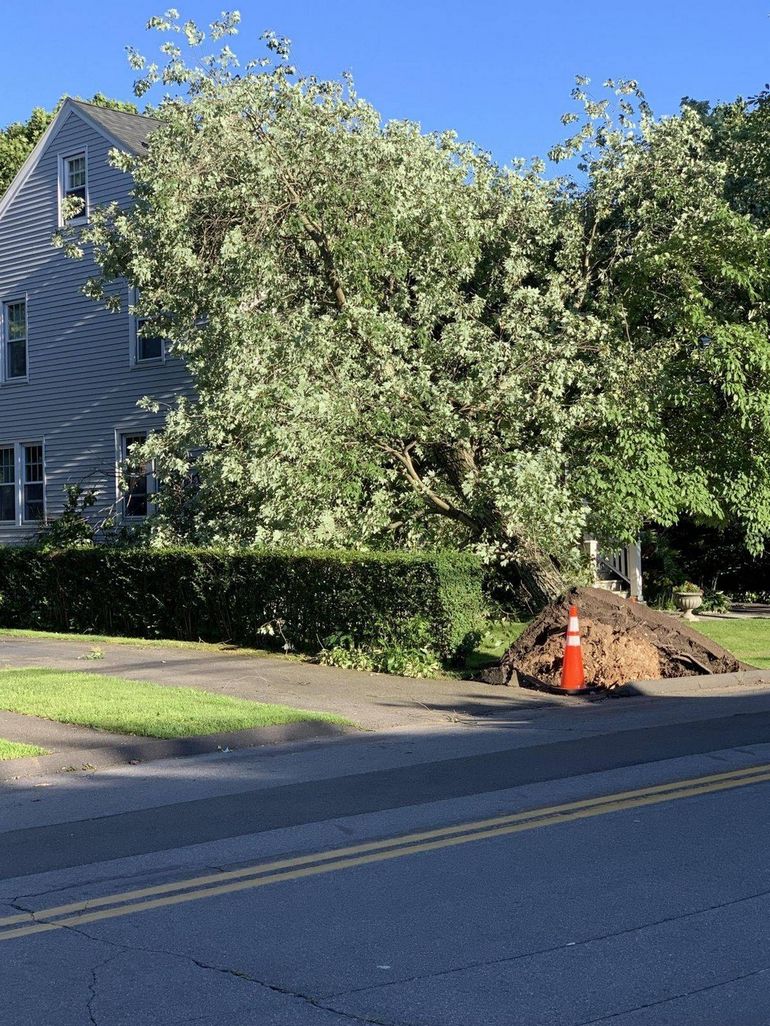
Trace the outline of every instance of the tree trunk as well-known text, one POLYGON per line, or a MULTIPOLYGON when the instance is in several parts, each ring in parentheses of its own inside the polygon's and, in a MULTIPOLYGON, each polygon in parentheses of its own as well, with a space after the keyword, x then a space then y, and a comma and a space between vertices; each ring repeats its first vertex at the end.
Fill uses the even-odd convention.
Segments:
POLYGON ((522 595, 520 600, 534 612, 538 612, 566 590, 566 582, 553 560, 532 540, 509 534, 503 517, 492 499, 485 503, 477 501, 472 513, 466 512, 464 484, 478 473, 472 448, 465 442, 451 445, 436 444, 431 447, 433 464, 438 466, 459 500, 458 505, 428 487, 423 481, 420 468, 412 457, 411 446, 400 452, 392 448, 386 448, 398 461, 406 473, 406 477, 422 497, 432 513, 442 515, 465 525, 476 538, 500 544, 500 550, 513 565, 508 572, 501 566, 499 574, 522 595))
POLYGON ((546 557, 541 561, 536 561, 529 558, 517 560, 516 566, 523 589, 527 592, 532 610, 537 612, 554 600, 566 590, 566 582, 552 561, 546 557))
POLYGON ((529 607, 532 612, 537 613, 567 590, 567 583, 553 560, 534 543, 520 539, 511 539, 510 549, 514 549, 511 565, 500 570, 502 577, 520 594, 520 600, 529 607))

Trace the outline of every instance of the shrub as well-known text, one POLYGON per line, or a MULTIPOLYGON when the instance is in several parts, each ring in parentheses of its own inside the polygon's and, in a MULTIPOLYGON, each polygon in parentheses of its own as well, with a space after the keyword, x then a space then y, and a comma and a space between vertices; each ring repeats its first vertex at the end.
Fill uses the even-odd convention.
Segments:
POLYGON ((710 589, 705 589, 701 611, 710 612, 726 612, 730 610, 731 604, 731 599, 726 593, 720 590, 710 589))
POLYGON ((475 645, 483 616, 482 571, 475 557, 452 552, 436 553, 252 550, 237 552, 185 549, 161 550, 102 546, 53 552, 32 548, 0 548, 0 626, 130 636, 231 642, 242 645, 271 645, 319 652, 334 635, 348 637, 350 648, 384 648, 422 649, 428 641, 431 652, 443 660, 453 660, 475 645))
POLYGON ((430 637, 430 623, 423 617, 414 617, 397 636, 392 630, 385 628, 377 641, 361 646, 350 633, 334 634, 326 639, 326 645, 320 655, 320 662, 344 668, 380 672, 418 678, 435 676, 441 668, 430 637))
POLYGON ((37 546, 50 550, 87 546, 94 543, 95 526, 86 513, 96 502, 95 493, 75 484, 68 484, 65 488, 65 503, 62 513, 56 518, 43 525, 37 540, 37 546))

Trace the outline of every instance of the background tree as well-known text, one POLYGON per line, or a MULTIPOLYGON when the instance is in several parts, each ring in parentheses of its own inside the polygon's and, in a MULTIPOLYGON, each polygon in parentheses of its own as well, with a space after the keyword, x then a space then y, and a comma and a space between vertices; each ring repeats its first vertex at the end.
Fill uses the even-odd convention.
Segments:
MULTIPOLYGON (((534 603, 543 602, 580 574, 580 540, 586 524, 609 544, 632 539, 645 521, 672 523, 682 510, 711 516, 731 511, 746 522, 754 544, 769 530, 768 446, 767 242, 763 230, 727 201, 728 166, 713 154, 713 131, 695 111, 655 121, 633 83, 610 84, 610 99, 594 101, 579 83, 577 131, 553 157, 578 159, 579 177, 548 180, 541 165, 502 167, 453 135, 424 134, 413 122, 383 122, 347 81, 325 82, 295 74, 285 41, 267 35, 269 57, 240 69, 229 47, 189 64, 182 50, 201 46, 205 34, 173 13, 150 24, 170 34, 163 70, 132 53, 139 96, 159 80, 176 92, 159 106, 165 126, 154 135, 146 158, 117 158, 135 176, 135 207, 98 211, 86 236, 104 273, 90 291, 101 296, 104 283, 123 275, 141 291, 141 314, 166 335, 192 372, 199 401, 180 401, 148 446, 167 482, 185 479, 194 452, 199 489, 171 488, 157 528, 201 541, 276 541, 354 545, 470 544, 503 568, 514 565, 534 603)), ((236 16, 212 25, 214 39, 235 33, 236 16)))
MULTIPOLYGON (((681 581, 689 577, 713 589, 715 581, 732 592, 763 592, 766 577, 767 547, 763 561, 761 557, 761 530, 757 531, 749 517, 736 518, 729 505, 712 517, 685 517, 669 529, 651 529, 647 534, 646 572, 650 577, 650 592, 669 586, 672 579, 681 581)), ((766 87, 756 97, 717 104, 685 98, 682 108, 697 115, 707 128, 709 159, 722 162, 726 168, 724 195, 732 209, 750 218, 752 224, 767 231, 770 226, 770 96, 766 87)))
MULTIPOLYGON (((580 476, 599 535, 623 539, 646 523, 674 524, 681 513, 716 523, 734 520, 742 526, 750 551, 761 551, 770 523, 770 348, 768 332, 770 257, 765 219, 746 198, 757 165, 752 151, 723 145, 702 112, 685 103, 680 116, 655 121, 641 101, 641 131, 629 128, 632 106, 624 99, 617 124, 609 122, 605 104, 593 104, 580 88, 576 91, 590 115, 564 153, 579 156, 589 182, 577 202, 584 224, 585 309, 598 319, 612 339, 613 358, 596 368, 601 375, 602 431, 584 440, 588 447, 580 476), (620 372, 616 380, 605 376, 605 365, 620 372), (737 182, 743 182, 743 200, 737 202, 737 182)), ((621 92, 639 97, 634 82, 621 87, 621 92)))

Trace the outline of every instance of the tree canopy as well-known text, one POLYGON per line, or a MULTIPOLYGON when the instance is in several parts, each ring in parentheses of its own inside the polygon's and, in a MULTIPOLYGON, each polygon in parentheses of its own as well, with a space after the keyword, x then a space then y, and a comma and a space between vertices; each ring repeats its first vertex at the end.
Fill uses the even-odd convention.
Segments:
MULTIPOLYGON (((169 35, 163 69, 132 52, 139 96, 158 82, 173 90, 156 110, 163 123, 142 160, 121 154, 118 164, 135 175, 135 205, 96 212, 86 233, 67 242, 74 255, 91 245, 103 275, 89 287, 99 297, 107 283, 124 275, 140 291, 140 312, 188 364, 198 401, 180 399, 148 446, 167 485, 156 527, 160 537, 236 543, 267 541, 377 546, 469 545, 503 567, 513 564, 536 601, 580 575, 582 534, 589 529, 609 546, 633 539, 644 523, 671 524, 681 514, 739 520, 756 548, 770 532, 770 345, 768 341, 768 239, 765 219, 736 198, 736 178, 750 175, 748 148, 719 141, 713 116, 691 103, 677 116, 656 120, 634 82, 607 83, 605 98, 593 99, 584 80, 575 88, 570 138, 550 155, 568 162, 569 174, 549 177, 542 162, 501 167, 474 145, 406 121, 384 121, 347 80, 323 81, 295 72, 286 41, 268 33, 266 57, 240 68, 229 45, 197 59, 206 35, 171 12, 150 25, 169 35)), ((236 33, 236 15, 211 26, 215 41, 236 33)))

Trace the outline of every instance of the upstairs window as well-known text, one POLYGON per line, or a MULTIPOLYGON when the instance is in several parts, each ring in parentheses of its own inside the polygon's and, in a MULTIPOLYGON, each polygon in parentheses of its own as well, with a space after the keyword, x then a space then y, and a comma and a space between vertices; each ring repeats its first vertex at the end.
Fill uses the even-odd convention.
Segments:
POLYGON ((156 318, 145 316, 135 313, 140 300, 139 290, 133 287, 128 294, 131 307, 130 333, 131 343, 130 361, 134 365, 164 361, 166 357, 166 343, 164 337, 159 333, 156 318))
POLYGON ((74 223, 87 220, 88 208, 87 162, 85 153, 79 153, 62 159, 61 182, 61 200, 80 200, 81 204, 77 214, 66 219, 67 223, 74 223))
POLYGON ((154 333, 151 318, 136 318, 136 336, 135 359, 136 363, 141 363, 155 361, 162 361, 165 357, 165 347, 164 338, 154 333))
POLYGON ((15 300, 3 303, 3 335, 5 354, 4 368, 6 380, 24 378, 27 374, 27 307, 26 300, 15 300))

